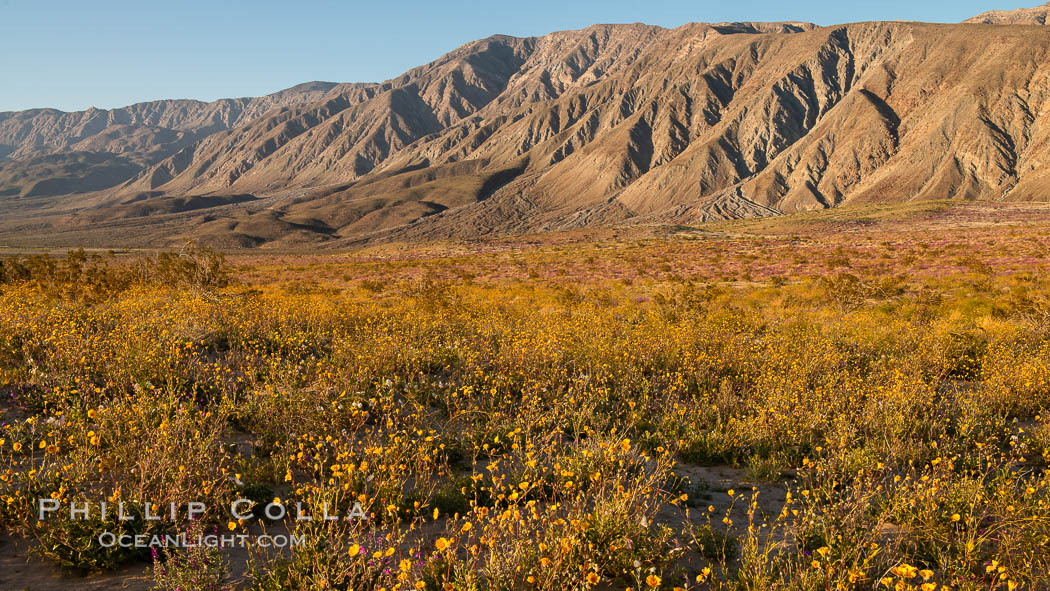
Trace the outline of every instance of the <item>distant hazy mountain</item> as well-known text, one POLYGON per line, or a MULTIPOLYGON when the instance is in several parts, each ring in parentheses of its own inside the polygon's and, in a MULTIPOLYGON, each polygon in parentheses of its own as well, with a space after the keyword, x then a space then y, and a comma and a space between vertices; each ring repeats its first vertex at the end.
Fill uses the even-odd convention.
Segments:
POLYGON ((966 20, 964 23, 995 24, 1045 25, 1048 13, 1050 13, 1050 3, 1048 3, 1037 7, 1010 11, 997 10, 986 12, 966 20))

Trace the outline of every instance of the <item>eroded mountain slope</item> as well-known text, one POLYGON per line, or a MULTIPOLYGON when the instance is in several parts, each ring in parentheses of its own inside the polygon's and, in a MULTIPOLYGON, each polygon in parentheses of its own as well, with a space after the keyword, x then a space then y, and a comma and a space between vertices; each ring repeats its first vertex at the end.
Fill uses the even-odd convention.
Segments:
POLYGON ((189 144, 117 188, 91 199, 92 220, 129 211, 156 211, 171 240, 195 237, 240 247, 318 242, 341 245, 373 240, 461 237, 631 222, 692 222, 733 217, 762 216, 848 204, 947 198, 1033 200, 1050 199, 1050 182, 1043 163, 1049 147, 1050 31, 1036 26, 943 25, 895 22, 819 27, 801 23, 688 25, 671 30, 643 25, 601 25, 534 38, 497 36, 474 42, 385 83, 331 88, 318 98, 275 109, 189 144), (214 211, 183 207, 178 199, 200 195, 221 197, 214 211))

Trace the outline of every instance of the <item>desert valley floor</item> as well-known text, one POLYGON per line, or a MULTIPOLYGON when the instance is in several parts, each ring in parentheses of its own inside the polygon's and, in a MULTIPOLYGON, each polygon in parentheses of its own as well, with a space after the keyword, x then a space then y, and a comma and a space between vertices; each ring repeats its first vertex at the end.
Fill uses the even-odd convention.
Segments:
POLYGON ((866 207, 695 225, 637 225, 477 240, 387 244, 339 252, 228 252, 192 246, 165 253, 138 251, 6 252, 0 278, 0 587, 7 589, 515 589, 1047 589, 1050 577, 1050 205, 936 201, 866 207), (303 536, 295 550, 101 548, 98 532, 261 534, 265 531, 303 536), (209 509, 195 520, 120 521, 111 514, 78 521, 37 515, 39 498, 65 503, 123 502, 134 513, 204 501, 209 509), (274 502, 365 509, 368 520, 268 520, 261 511, 274 502), (251 499, 254 512, 233 520, 224 508, 237 498, 251 499))

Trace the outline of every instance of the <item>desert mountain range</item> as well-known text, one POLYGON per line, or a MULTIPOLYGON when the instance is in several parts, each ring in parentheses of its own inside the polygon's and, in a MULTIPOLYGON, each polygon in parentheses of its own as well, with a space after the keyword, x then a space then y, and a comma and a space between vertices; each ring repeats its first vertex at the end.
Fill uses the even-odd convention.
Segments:
POLYGON ((694 223, 715 219, 771 215, 851 204, 929 199, 1050 200, 1050 30, 1044 26, 1050 4, 1033 9, 988 12, 956 25, 875 21, 822 28, 808 23, 690 24, 672 29, 643 25, 601 25, 526 39, 499 35, 473 42, 384 83, 307 83, 265 97, 214 101, 171 100, 69 113, 48 109, 0 113, 0 246, 33 243, 155 246, 196 238, 225 246, 348 245, 377 240, 455 238, 625 223, 694 223))

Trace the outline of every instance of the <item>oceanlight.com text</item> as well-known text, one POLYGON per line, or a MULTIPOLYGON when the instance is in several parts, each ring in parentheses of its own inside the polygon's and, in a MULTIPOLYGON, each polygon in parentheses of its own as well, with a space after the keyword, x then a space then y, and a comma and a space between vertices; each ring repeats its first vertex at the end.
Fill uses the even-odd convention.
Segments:
POLYGON ((97 540, 100 545, 107 548, 118 546, 126 548, 191 548, 198 547, 221 548, 255 546, 265 548, 288 548, 304 545, 305 535, 298 536, 278 534, 272 535, 266 534, 252 537, 246 534, 216 534, 191 537, 184 533, 180 534, 159 535, 139 534, 135 535, 125 534, 120 535, 107 531, 98 535, 97 540))

